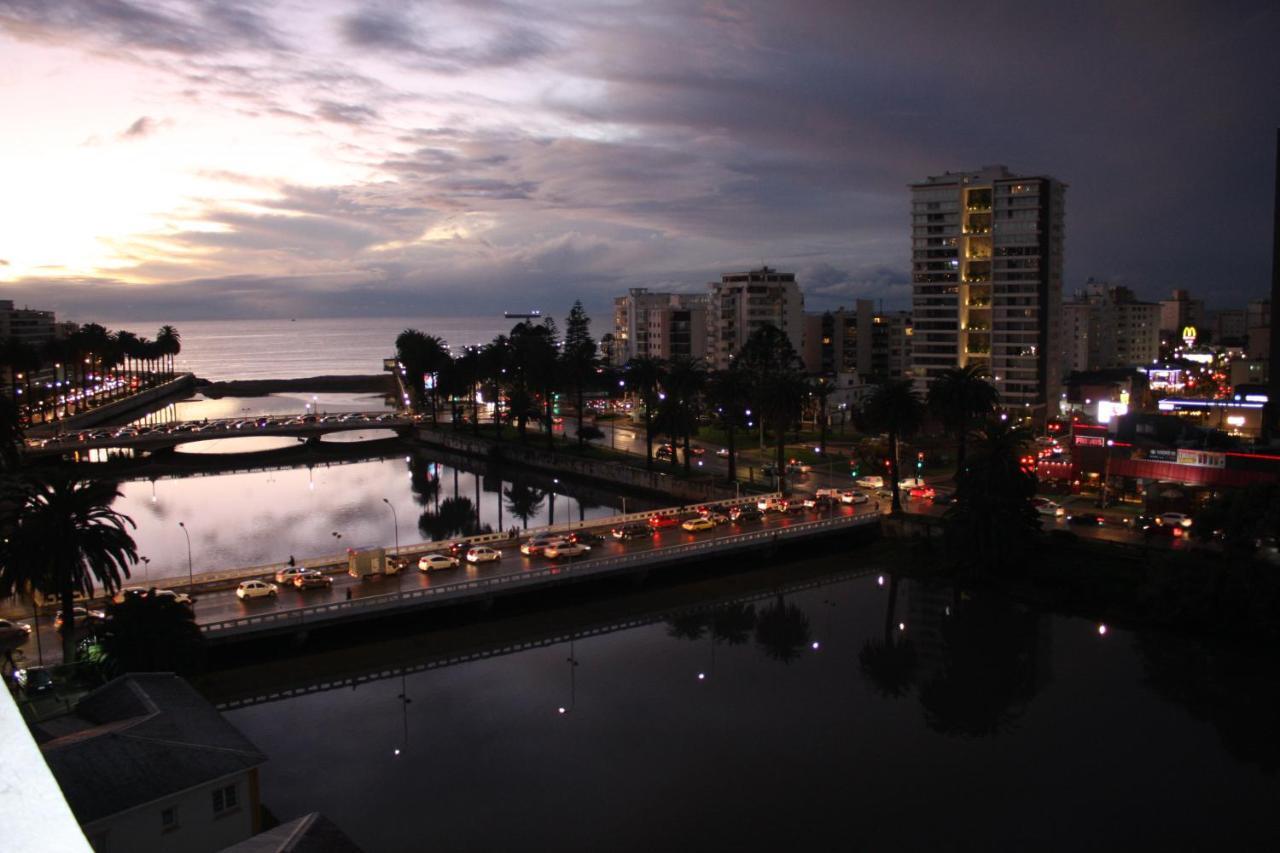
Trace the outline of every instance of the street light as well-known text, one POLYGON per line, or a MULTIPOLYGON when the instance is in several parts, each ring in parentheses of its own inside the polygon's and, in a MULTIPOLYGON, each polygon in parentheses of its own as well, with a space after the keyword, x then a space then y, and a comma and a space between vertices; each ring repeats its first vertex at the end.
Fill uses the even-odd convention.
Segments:
POLYGON ((183 531, 186 538, 188 555, 189 578, 188 595, 193 591, 193 569, 190 536, 184 522, 180 521, 178 525, 183 531))
POLYGON ((398 514, 393 504, 385 497, 382 500, 391 510, 393 514, 393 519, 395 526, 395 552, 398 559, 399 556, 398 525, 398 514))

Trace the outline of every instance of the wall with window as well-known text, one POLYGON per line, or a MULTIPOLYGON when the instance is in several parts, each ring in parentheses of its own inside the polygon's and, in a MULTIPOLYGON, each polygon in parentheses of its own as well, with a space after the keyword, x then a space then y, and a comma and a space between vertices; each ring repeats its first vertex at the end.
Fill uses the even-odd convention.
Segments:
POLYGON ((213 853, 251 837, 257 829, 256 814, 258 810, 257 771, 253 769, 110 817, 84 826, 84 833, 97 853, 156 853, 179 850, 189 853, 213 853))

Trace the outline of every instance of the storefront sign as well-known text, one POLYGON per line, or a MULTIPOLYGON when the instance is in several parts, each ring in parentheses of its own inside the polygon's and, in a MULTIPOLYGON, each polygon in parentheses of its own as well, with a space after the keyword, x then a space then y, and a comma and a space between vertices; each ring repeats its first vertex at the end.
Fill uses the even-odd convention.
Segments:
POLYGON ((1181 449, 1177 453, 1177 464, 1214 468, 1225 468, 1225 461, 1226 457, 1224 453, 1181 449))
POLYGON ((1178 451, 1175 449, 1149 449, 1146 454, 1146 458, 1153 461, 1159 461, 1174 462, 1178 461, 1178 451))
POLYGON ((1105 438, 1101 436, 1097 436, 1075 435, 1075 444, 1078 446, 1088 446, 1105 447, 1105 438))

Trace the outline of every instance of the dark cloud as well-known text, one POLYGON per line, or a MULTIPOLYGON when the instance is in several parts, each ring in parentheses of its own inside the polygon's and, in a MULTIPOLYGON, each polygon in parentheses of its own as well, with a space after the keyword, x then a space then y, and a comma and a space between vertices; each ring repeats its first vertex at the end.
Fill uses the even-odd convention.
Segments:
MULTIPOLYGON (((553 46, 552 39, 541 31, 527 25, 522 17, 509 8, 492 7, 487 10, 507 13, 506 19, 483 13, 485 4, 458 4, 456 11, 463 15, 469 27, 481 32, 464 41, 442 38, 432 31, 431 22, 421 24, 410 7, 370 6, 345 16, 338 23, 339 34, 348 45, 363 49, 385 52, 418 69, 453 74, 475 69, 513 66, 544 56, 553 46)), ((451 4, 441 4, 436 10, 447 7, 451 4)))
POLYGON ((147 116, 142 116, 136 120, 127 128, 119 134, 119 138, 124 139, 136 139, 145 137, 153 133, 158 128, 158 123, 153 119, 147 116))
POLYGON ((342 103, 331 101, 321 101, 316 108, 316 115, 325 120, 338 123, 357 125, 364 124, 376 120, 378 116, 378 111, 366 105, 342 103))

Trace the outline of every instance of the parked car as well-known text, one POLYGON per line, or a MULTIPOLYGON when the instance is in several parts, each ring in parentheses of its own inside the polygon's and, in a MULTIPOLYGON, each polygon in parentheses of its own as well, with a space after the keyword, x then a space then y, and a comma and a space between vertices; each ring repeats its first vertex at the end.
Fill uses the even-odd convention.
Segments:
POLYGON ((622 540, 637 538, 649 538, 652 534, 652 528, 645 524, 633 523, 613 528, 611 534, 615 539, 622 540))
POLYGON ((742 504, 731 508, 729 514, 730 518, 733 522, 740 523, 752 521, 760 521, 763 517, 763 513, 757 506, 749 504, 742 504))
POLYGON ((275 572, 274 579, 277 584, 288 584, 293 582, 294 578, 309 571, 307 568, 300 566, 286 566, 279 569, 275 572))
POLYGON ((14 681, 18 688, 28 697, 50 692, 54 689, 54 681, 51 671, 44 667, 37 666, 17 670, 14 674, 14 681))
POLYGON ((542 553, 546 558, 554 560, 563 559, 569 559, 583 555, 589 552, 589 547, 585 545, 562 540, 557 543, 546 547, 542 553))
POLYGON ((459 566, 460 562, 458 558, 444 554, 437 553, 423 555, 418 562, 418 570, 425 572, 436 570, 455 568, 459 566))
POLYGON ((543 553, 546 548, 550 546, 562 543, 564 538, 556 536, 542 536, 528 539, 519 546, 520 553, 526 556, 537 556, 543 553))
POLYGON ((502 555, 501 551, 485 546, 474 546, 467 550, 465 558, 468 562, 475 564, 486 562, 500 561, 502 555))
POLYGON ((715 529, 715 523, 708 518, 701 517, 685 520, 681 525, 682 529, 688 532, 697 532, 715 529))
POLYGON ((278 587, 274 583, 258 580, 248 580, 240 583, 237 588, 235 594, 242 601, 258 598, 274 597, 278 596, 278 587))
MULTIPOLYGON (((74 628, 79 628, 94 624, 106 618, 102 610, 92 610, 76 605, 72 610, 72 623, 74 628)), ((54 624, 55 630, 61 630, 64 623, 63 614, 60 610, 55 617, 54 624)))
POLYGON ((302 574, 295 576, 292 582, 296 589, 301 590, 316 588, 332 588, 333 582, 331 577, 318 570, 310 570, 302 574))

